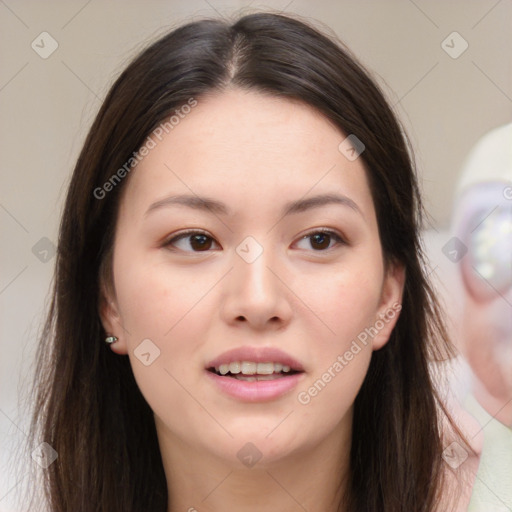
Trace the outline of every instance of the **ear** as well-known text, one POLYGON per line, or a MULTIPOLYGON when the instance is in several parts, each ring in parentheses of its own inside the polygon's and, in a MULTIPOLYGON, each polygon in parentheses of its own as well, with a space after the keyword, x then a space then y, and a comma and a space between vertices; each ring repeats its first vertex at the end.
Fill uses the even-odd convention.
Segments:
POLYGON ((372 345, 373 350, 379 350, 387 343, 395 326, 402 308, 402 300, 405 281, 405 269, 402 263, 387 263, 381 293, 380 301, 373 329, 378 332, 373 336, 372 345))
POLYGON ((110 345, 111 350, 116 353, 122 355, 128 354, 127 342, 126 337, 126 332, 123 327, 115 293, 102 282, 99 300, 99 314, 101 322, 107 335, 119 338, 116 342, 110 345))

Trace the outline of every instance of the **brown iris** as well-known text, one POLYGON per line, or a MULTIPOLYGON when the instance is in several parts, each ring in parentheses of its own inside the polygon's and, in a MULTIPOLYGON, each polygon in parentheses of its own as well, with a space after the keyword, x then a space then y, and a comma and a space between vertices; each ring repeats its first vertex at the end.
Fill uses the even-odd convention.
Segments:
POLYGON ((196 251, 202 251, 210 249, 212 244, 212 239, 206 235, 200 234, 196 234, 191 236, 190 237, 190 244, 192 248, 196 251))
POLYGON ((329 247, 330 243, 330 235, 325 233, 315 233, 317 234, 309 235, 308 238, 310 238, 312 247, 316 249, 325 249, 329 247))

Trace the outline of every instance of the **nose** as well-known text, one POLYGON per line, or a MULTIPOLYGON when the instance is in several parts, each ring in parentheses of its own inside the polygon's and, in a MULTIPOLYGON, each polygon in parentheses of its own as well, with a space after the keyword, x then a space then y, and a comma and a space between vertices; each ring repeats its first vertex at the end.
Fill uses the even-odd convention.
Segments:
POLYGON ((221 313, 224 321, 231 325, 238 326, 246 325, 256 330, 264 330, 269 329, 280 330, 290 323, 293 311, 290 301, 293 294, 286 285, 286 279, 273 258, 271 258, 270 251, 265 248, 260 256, 254 261, 248 262, 235 253, 233 269, 227 276, 226 290, 221 313))

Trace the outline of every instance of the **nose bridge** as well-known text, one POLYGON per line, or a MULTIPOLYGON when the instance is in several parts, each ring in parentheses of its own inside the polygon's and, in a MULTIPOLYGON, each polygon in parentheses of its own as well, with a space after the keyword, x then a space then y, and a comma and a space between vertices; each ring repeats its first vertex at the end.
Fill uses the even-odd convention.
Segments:
POLYGON ((254 325, 263 325, 268 321, 278 319, 282 321, 287 321, 292 313, 285 288, 278 277, 280 272, 278 263, 279 259, 268 240, 260 242, 254 237, 247 237, 237 246, 236 251, 233 255, 233 269, 230 273, 228 292, 225 311, 229 321, 242 318, 254 325))
POLYGON ((268 267, 272 268, 275 264, 275 257, 273 249, 268 240, 260 242, 251 236, 247 236, 236 248, 236 256, 234 264, 234 277, 237 281, 237 288, 242 293, 248 293, 251 298, 256 301, 267 300, 273 295, 279 291, 276 288, 275 277, 268 267))

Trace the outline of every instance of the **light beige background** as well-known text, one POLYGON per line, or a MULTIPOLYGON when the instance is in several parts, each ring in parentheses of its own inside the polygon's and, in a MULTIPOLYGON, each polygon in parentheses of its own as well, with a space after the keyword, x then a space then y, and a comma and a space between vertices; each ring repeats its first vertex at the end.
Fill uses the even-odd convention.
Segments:
POLYGON ((376 75, 405 124, 415 148, 422 185, 434 229, 429 233, 428 241, 434 267, 449 280, 454 273, 439 249, 446 242, 454 187, 468 151, 483 133, 512 120, 512 2, 508 0, 437 1, 407 0, 366 1, 360 0, 278 0, 269 2, 212 0, 162 1, 80 1, 0 0, 0 144, 1 156, 0 221, 2 239, 0 285, 0 512, 14 510, 10 504, 21 486, 12 469, 13 447, 24 435, 26 418, 17 406, 20 378, 28 374, 55 259, 44 263, 33 254, 32 247, 43 237, 56 241, 59 214, 71 170, 89 126, 109 86, 135 52, 177 24, 204 16, 232 15, 234 11, 250 12, 267 7, 317 19, 320 26, 328 25, 376 75), (30 45, 45 30, 58 42, 58 48, 48 59, 42 59, 30 45), (442 42, 455 30, 470 46, 455 60, 442 49, 442 42))

